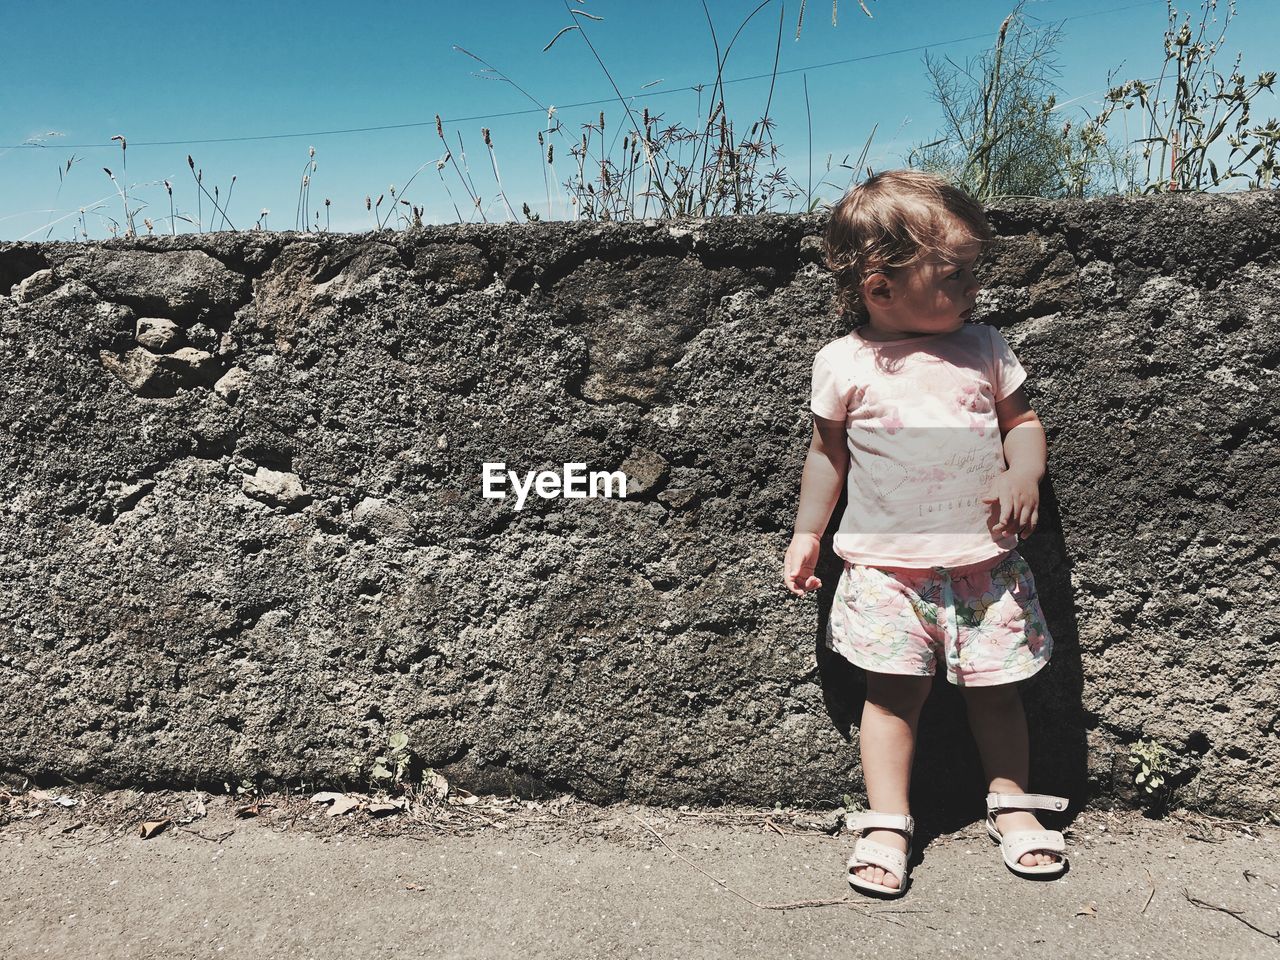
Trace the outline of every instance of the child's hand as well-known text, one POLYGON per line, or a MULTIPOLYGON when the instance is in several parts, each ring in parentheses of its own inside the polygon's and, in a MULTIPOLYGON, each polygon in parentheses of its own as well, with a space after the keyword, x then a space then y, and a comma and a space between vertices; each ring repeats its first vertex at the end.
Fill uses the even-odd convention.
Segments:
POLYGON ((804 596, 807 592, 821 588, 821 580, 813 575, 820 553, 820 538, 814 534, 796 533, 793 537, 784 557, 783 579, 789 591, 795 596, 804 596))
POLYGON ((991 485, 988 496, 983 498, 983 503, 999 505, 992 507, 992 519, 997 520, 991 528, 994 535, 1003 536, 1013 531, 1022 539, 1029 537, 1034 530, 1038 521, 1039 484, 1034 474, 1011 468, 998 475, 991 485))

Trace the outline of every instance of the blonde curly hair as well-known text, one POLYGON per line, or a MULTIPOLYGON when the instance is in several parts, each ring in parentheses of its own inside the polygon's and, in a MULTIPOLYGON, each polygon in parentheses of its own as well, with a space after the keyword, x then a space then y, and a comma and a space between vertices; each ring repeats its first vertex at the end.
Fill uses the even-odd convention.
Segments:
POLYGON ((984 250, 994 235, 979 203, 941 177, 914 169, 881 172, 851 188, 831 210, 823 243, 824 264, 836 275, 836 300, 842 316, 861 322, 868 318, 860 290, 862 282, 869 274, 910 266, 932 255, 955 256, 955 243, 947 243, 948 226, 956 227, 949 234, 963 238, 961 242, 979 242, 984 250))

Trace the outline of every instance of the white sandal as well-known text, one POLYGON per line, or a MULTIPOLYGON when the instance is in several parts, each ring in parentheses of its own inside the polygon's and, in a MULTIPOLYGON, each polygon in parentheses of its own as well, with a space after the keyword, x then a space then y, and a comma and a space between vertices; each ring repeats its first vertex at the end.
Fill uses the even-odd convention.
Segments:
POLYGON ((1013 872, 1026 876, 1043 876, 1060 874, 1066 869, 1065 840, 1061 832, 1050 830, 1020 830, 1001 833, 995 825, 995 815, 1000 811, 1040 809, 1064 812, 1069 804, 1068 799, 1049 795, 990 793, 987 797, 987 832, 1000 846, 1005 865, 1013 872), (1055 855, 1058 859, 1052 863, 1029 866, 1019 863, 1023 855, 1036 852, 1055 855))
POLYGON ((856 842, 853 853, 847 862, 848 881, 854 888, 890 896, 897 896, 905 892, 908 882, 914 820, 908 815, 867 812, 846 814, 846 827, 850 832, 857 831, 865 832, 856 842), (905 854, 889 846, 866 838, 865 831, 872 829, 889 829, 906 832, 908 840, 908 848, 905 854), (875 883, 858 876, 854 870, 866 866, 877 866, 899 878, 899 886, 895 888, 875 883))

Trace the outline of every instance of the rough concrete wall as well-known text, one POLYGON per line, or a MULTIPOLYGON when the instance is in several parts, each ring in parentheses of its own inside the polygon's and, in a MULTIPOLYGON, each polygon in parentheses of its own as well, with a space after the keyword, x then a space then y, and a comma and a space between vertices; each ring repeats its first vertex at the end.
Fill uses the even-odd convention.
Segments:
MULTIPOLYGON (((832 280, 818 262, 819 217, 774 217, 700 222, 449 227, 386 235, 223 234, 102 243, 0 246, 4 511, 0 531, 0 770, 45 779, 166 785, 339 776, 354 751, 369 759, 391 732, 405 730, 418 757, 471 789, 570 788, 592 798, 805 803, 856 791, 861 676, 821 646, 837 566, 828 553, 818 600, 792 601, 779 583, 811 424, 806 401, 813 352, 845 331, 831 308, 832 280), (483 500, 480 465, 493 460, 522 472, 576 461, 633 477, 627 499, 483 500)), ((1053 663, 1024 689, 1034 744, 1032 787, 1095 802, 1134 800, 1127 746, 1143 734, 1172 747, 1185 767, 1174 778, 1182 800, 1222 814, 1256 815, 1277 801, 1277 379, 1280 356, 1280 201, 1257 195, 1021 204, 991 211, 1000 237, 986 270, 985 320, 1002 328, 1031 375, 1027 390, 1048 431, 1050 454, 1038 532, 1024 544, 1057 645, 1053 663)), ((972 813, 984 792, 960 697, 940 680, 922 721, 916 783, 921 804, 972 813)))

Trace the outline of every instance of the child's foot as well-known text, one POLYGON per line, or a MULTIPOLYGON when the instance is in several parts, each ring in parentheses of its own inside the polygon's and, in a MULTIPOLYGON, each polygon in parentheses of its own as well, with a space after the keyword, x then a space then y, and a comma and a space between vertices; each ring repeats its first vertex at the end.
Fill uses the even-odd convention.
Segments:
MULTIPOLYGON (((861 879, 895 889, 899 888, 902 879, 878 866, 866 865, 857 868, 853 873, 861 879)), ((898 851, 905 853, 908 847, 908 838, 904 832, 881 829, 870 829, 864 834, 867 839, 883 844, 898 851)))
MULTIPOLYGON (((1026 811, 1013 811, 998 814, 995 819, 997 829, 1003 834, 1011 831, 1024 830, 1041 830, 1045 829, 1034 815, 1026 811)), ((1039 852, 1025 854, 1019 858, 1019 864, 1030 867, 1055 863, 1058 859, 1057 855, 1039 852)))

